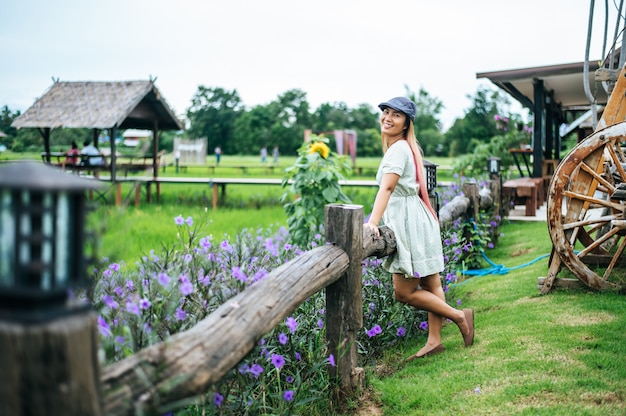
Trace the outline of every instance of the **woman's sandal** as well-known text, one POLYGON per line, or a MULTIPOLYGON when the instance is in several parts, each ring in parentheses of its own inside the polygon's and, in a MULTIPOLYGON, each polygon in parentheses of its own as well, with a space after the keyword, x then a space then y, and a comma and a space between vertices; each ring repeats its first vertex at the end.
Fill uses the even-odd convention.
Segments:
POLYGON ((404 361, 409 362, 410 362, 416 359, 419 359, 434 355, 441 353, 445 351, 445 346, 444 348, 443 344, 439 344, 430 350, 425 353, 421 355, 415 354, 409 357, 404 361))
POLYGON ((474 339, 474 311, 471 309, 462 309, 465 316, 467 324, 468 324, 469 330, 467 334, 463 334, 464 343, 466 347, 473 345, 474 339))

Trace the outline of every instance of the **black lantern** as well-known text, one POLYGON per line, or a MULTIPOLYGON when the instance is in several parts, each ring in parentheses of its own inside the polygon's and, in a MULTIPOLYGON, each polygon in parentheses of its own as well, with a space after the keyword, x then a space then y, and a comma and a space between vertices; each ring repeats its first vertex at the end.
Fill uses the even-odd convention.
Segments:
POLYGON ((501 159, 497 157, 490 157, 487 159, 488 165, 488 170, 491 177, 492 177, 496 176, 500 174, 500 165, 501 159))
POLYGON ((12 162, 0 167, 0 316, 10 316, 18 319, 38 321, 48 319, 64 311, 68 302, 68 290, 79 286, 86 281, 85 236, 85 223, 87 208, 86 190, 99 188, 103 185, 96 181, 67 174, 57 169, 35 162, 12 162))
POLYGON ((429 194, 433 192, 437 185, 437 165, 431 162, 425 160, 423 161, 426 173, 426 179, 427 189, 429 194))

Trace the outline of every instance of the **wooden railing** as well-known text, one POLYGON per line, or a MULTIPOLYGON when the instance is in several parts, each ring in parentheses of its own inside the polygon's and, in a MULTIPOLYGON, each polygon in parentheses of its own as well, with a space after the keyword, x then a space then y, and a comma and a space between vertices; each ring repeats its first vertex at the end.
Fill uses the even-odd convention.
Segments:
MULTIPOLYGON (((364 370, 358 367, 357 332, 362 326, 362 260, 370 256, 383 257, 392 254, 397 247, 393 231, 384 226, 380 228, 381 238, 376 239, 364 225, 363 207, 354 205, 327 205, 325 226, 328 244, 309 251, 281 266, 225 303, 191 329, 174 335, 164 342, 148 347, 121 361, 100 368, 97 357, 98 342, 95 312, 83 308, 34 326, 0 320, 0 363, 3 369, 3 378, 0 382, 0 414, 22 415, 31 414, 47 414, 52 409, 62 415, 122 415, 151 414, 201 395, 225 375, 253 349, 258 340, 284 320, 290 313, 316 292, 326 289, 326 336, 330 353, 336 357, 336 367, 328 367, 331 376, 341 388, 342 394, 351 394, 364 384, 364 370)), ((472 193, 461 215, 473 215, 465 211, 477 210, 480 197, 475 183, 464 192, 472 193)))
POLYGON ((326 223, 328 245, 319 247, 305 253, 269 273, 264 279, 256 283, 225 303, 190 330, 176 334, 167 341, 147 348, 124 360, 105 367, 102 372, 105 413, 111 415, 132 415, 139 409, 143 411, 204 393, 211 385, 217 382, 252 350, 260 338, 280 323, 296 308, 316 292, 327 287, 327 336, 330 352, 336 357, 336 367, 328 367, 345 391, 354 391, 363 379, 363 371, 357 368, 356 335, 362 325, 361 264, 363 258, 371 256, 384 257, 395 251, 395 239, 391 230, 382 227, 382 239, 376 239, 363 229, 363 207, 350 205, 331 205, 326 208, 326 223))

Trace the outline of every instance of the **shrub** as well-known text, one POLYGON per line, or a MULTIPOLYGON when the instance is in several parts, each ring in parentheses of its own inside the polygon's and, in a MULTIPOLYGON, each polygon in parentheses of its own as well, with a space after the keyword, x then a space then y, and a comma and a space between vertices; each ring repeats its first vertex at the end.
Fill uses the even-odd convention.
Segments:
POLYGON ((330 150, 327 144, 329 139, 312 136, 311 141, 302 145, 298 151, 299 155, 294 165, 286 169, 282 184, 289 189, 282 197, 283 202, 287 201, 284 206, 287 215, 290 238, 293 243, 303 247, 308 247, 309 242, 313 241, 313 237, 322 230, 324 224, 325 206, 332 203, 350 203, 350 200, 340 187, 339 182, 352 171, 347 157, 338 155, 330 150))

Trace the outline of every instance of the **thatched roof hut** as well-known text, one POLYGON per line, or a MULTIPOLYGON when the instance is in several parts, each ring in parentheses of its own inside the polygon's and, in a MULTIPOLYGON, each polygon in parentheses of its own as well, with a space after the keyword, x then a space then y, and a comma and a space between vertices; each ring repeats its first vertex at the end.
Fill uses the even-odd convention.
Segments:
MULTIPOLYGON (((163 98, 151 79, 147 81, 117 81, 105 82, 85 81, 79 82, 57 81, 28 109, 13 121, 12 126, 18 128, 38 128, 44 138, 44 151, 50 154, 50 128, 94 128, 94 142, 96 146, 100 130, 109 129, 111 138, 115 137, 115 130, 131 128, 153 130, 153 153, 154 159, 153 174, 157 177, 156 155, 158 151, 158 130, 182 130, 183 127, 163 98)), ((111 140, 111 153, 115 159, 115 141, 111 140)), ((115 181, 115 164, 113 159, 112 177, 115 181)))

